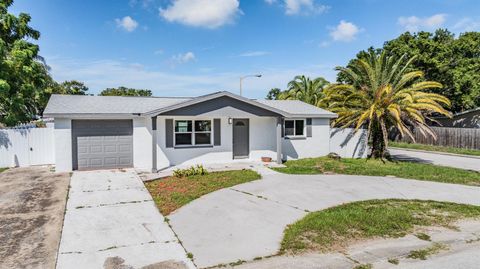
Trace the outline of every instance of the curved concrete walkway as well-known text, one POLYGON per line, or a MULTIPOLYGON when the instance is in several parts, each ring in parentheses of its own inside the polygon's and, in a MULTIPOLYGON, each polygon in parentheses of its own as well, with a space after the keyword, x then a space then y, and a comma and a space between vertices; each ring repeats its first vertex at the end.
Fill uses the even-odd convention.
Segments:
POLYGON ((316 211, 344 203, 362 200, 396 198, 447 201, 480 205, 480 188, 460 185, 383 177, 336 175, 299 175, 269 174, 260 180, 217 191, 204 196, 183 207, 169 216, 170 222, 188 252, 193 253, 195 261, 200 268, 243 260, 251 260, 256 257, 274 254, 278 251, 285 227, 306 215, 310 211, 316 211))

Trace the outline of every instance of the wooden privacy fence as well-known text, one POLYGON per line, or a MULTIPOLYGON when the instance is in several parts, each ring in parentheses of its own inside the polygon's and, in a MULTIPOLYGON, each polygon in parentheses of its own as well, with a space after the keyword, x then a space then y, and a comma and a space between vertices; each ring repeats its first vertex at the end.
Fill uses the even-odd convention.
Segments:
MULTIPOLYGON (((472 149, 480 149, 480 128, 460 128, 438 127, 431 127, 437 135, 436 141, 433 137, 429 136, 424 137, 419 130, 414 130, 414 135, 416 143, 423 144, 443 146, 472 149)), ((400 139, 398 135, 396 141, 407 142, 412 142, 412 140, 408 137, 401 138, 400 139)))
POLYGON ((0 129, 0 167, 27 166, 34 165, 53 164, 55 160, 54 145, 54 128, 18 128, 16 129, 0 129))

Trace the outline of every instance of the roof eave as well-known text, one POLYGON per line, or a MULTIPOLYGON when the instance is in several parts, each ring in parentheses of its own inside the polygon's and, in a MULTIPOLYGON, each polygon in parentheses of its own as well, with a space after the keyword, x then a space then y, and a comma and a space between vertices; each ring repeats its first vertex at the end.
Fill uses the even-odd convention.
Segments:
POLYGON ((148 112, 142 113, 142 116, 154 116, 170 111, 193 105, 207 101, 224 96, 227 96, 246 103, 252 105, 262 108, 266 110, 271 111, 285 117, 286 117, 290 114, 284 111, 280 110, 244 97, 224 91, 204 96, 176 104, 167 107, 154 110, 148 112))
POLYGON ((103 119, 130 118, 134 118, 141 117, 141 113, 45 113, 44 112, 43 117, 52 118, 62 118, 83 119, 103 119))

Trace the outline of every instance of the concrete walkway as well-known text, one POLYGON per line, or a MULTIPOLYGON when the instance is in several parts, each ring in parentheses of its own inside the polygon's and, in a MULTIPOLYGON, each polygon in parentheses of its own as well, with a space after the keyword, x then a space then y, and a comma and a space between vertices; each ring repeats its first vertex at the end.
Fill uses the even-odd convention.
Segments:
POLYGON ((404 150, 396 148, 394 149, 389 149, 392 156, 397 159, 404 160, 413 161, 432 164, 452 167, 471 170, 480 171, 480 158, 476 157, 467 157, 457 156, 439 153, 433 153, 420 151, 410 150, 404 150))
POLYGON ((308 211, 316 211, 344 203, 361 200, 394 198, 436 200, 480 205, 480 188, 460 185, 381 177, 334 175, 295 175, 275 174, 265 175, 262 180, 251 182, 214 192, 204 196, 181 208, 169 216, 170 222, 188 252, 192 252, 197 266, 204 267, 244 260, 248 261, 258 257, 271 255, 277 253, 286 226, 305 216, 308 211))
POLYGON ((132 171, 104 171, 74 172, 71 182, 57 264, 57 268, 61 269, 74 268, 139 268, 149 265, 156 265, 158 269, 165 264, 176 264, 180 268, 195 268, 192 262, 187 258, 186 253, 154 204, 150 195, 137 175, 132 171))

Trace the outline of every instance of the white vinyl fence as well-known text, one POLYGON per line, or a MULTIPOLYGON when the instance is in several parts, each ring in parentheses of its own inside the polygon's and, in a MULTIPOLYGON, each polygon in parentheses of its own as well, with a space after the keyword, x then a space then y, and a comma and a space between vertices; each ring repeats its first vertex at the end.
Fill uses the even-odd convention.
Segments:
POLYGON ((0 167, 14 167, 18 166, 22 167, 34 165, 54 164, 55 160, 54 132, 54 128, 23 128, 21 129, 0 129, 0 167))
POLYGON ((368 135, 366 129, 360 129, 355 134, 354 129, 350 128, 343 129, 335 128, 331 128, 330 133, 330 152, 334 152, 342 157, 347 158, 364 158, 367 156, 368 146, 368 135))

